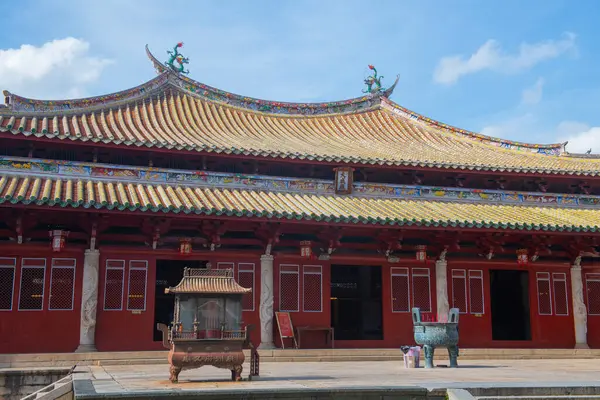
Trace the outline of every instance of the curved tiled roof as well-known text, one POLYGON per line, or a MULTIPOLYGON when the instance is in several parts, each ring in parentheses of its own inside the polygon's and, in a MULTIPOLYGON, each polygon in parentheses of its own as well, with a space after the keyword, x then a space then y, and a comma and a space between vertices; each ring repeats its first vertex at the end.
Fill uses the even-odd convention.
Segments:
POLYGON ((228 154, 371 165, 407 166, 489 171, 595 176, 600 175, 600 159, 570 157, 564 153, 564 144, 546 145, 532 145, 491 138, 437 122, 398 106, 387 98, 391 91, 339 102, 304 104, 270 102, 236 95, 213 88, 169 71, 153 58, 160 75, 145 84, 123 92, 87 99, 47 102, 28 99, 7 93, 11 103, 8 108, 0 109, 0 137, 7 134, 74 141, 228 154))
POLYGON ((239 285, 235 280, 231 269, 225 270, 214 270, 186 268, 182 279, 177 286, 173 287, 165 288, 165 294, 246 294, 251 292, 252 288, 245 288, 239 285))
POLYGON ((21 204, 29 206, 51 206, 151 213, 174 213, 280 220, 314 221, 332 223, 346 223, 364 225, 379 225, 475 228, 491 228, 513 230, 600 232, 600 210, 549 206, 532 206, 422 200, 415 200, 306 194, 260 190, 227 189, 215 187, 192 187, 183 185, 139 183, 44 177, 15 176, 0 174, 0 204, 21 204))

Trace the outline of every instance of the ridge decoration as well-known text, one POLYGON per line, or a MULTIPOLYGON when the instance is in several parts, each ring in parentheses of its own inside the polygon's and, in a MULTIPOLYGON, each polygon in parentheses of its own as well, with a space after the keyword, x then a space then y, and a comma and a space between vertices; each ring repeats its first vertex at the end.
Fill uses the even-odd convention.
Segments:
POLYGON ((373 75, 368 76, 364 81, 367 86, 366 90, 361 91, 364 93, 376 94, 381 91, 385 91, 381 84, 381 80, 385 77, 383 76, 378 76, 376 68, 372 65, 368 65, 368 68, 373 71, 373 75))
POLYGON ((169 67, 174 72, 181 74, 189 74, 189 70, 185 70, 184 64, 189 64, 189 58, 185 57, 180 53, 179 53, 178 49, 183 47, 183 42, 179 42, 174 46, 172 51, 166 51, 170 56, 169 60, 165 62, 165 65, 169 67), (178 66, 175 65, 175 62, 177 62, 178 66))

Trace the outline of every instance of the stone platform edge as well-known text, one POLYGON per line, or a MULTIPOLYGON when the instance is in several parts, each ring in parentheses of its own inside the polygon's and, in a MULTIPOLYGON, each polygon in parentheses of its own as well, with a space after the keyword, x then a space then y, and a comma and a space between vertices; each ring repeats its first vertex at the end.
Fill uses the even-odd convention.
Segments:
POLYGON ((420 386, 370 387, 318 388, 264 388, 242 389, 212 389, 190 390, 151 390, 103 393, 96 393, 91 380, 77 380, 73 382, 75 400, 84 399, 88 400, 105 399, 130 399, 135 398, 142 399, 165 400, 174 398, 183 399, 197 399, 201 396, 202 400, 224 400, 239 399, 250 400, 279 399, 309 399, 317 397, 328 398, 333 395, 343 395, 346 400, 373 400, 378 399, 413 400, 446 400, 446 389, 428 389, 420 386))
MULTIPOLYGON (((161 364, 167 362, 167 351, 128 351, 124 352, 57 353, 25 354, 0 354, 0 368, 36 367, 86 365, 123 365, 146 364, 161 364)), ((259 350, 261 362, 267 362, 340 361, 393 361, 402 359, 402 352, 398 349, 366 349, 291 349, 259 350)), ((512 359, 583 359, 600 358, 600 349, 461 349, 459 360, 512 359)), ((436 360, 448 360, 448 353, 441 349, 435 353, 436 360)), ((246 351, 246 357, 249 357, 249 351, 246 351)))

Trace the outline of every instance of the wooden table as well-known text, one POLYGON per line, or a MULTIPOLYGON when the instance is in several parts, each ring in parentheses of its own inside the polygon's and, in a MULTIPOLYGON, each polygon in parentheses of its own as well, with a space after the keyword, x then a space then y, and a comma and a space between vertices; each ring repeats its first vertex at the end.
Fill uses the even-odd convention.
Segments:
POLYGON ((301 348, 301 343, 302 333, 308 331, 322 331, 326 333, 328 339, 331 344, 331 348, 333 349, 335 348, 334 343, 334 327, 318 326, 302 326, 300 327, 296 327, 297 334, 298 338, 298 348, 301 348))

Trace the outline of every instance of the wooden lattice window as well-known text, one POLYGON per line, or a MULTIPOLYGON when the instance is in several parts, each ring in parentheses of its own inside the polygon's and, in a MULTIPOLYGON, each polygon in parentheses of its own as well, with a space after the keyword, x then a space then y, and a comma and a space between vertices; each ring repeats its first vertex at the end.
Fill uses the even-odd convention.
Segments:
POLYGON ((255 311, 255 263, 238 263, 238 284, 243 287, 252 289, 252 292, 245 294, 242 300, 242 307, 243 311, 255 311))
POLYGON ((144 311, 146 307, 146 299, 147 277, 148 262, 144 260, 131 260, 129 263, 128 288, 128 293, 127 310, 137 310, 144 311))
POLYGON ((104 310, 109 311, 117 311, 123 309, 124 279, 125 275, 125 260, 120 260, 108 259, 106 262, 105 278, 104 297, 104 310))
POLYGON ((536 275, 537 292, 538 304, 538 311, 539 315, 552 315, 552 298, 550 277, 550 273, 546 272, 537 272, 536 275))
POLYGON ((467 304, 467 287, 466 270, 462 269, 451 269, 452 289, 452 308, 459 308, 459 313, 468 313, 467 304))
POLYGON ((552 273, 552 281, 554 308, 554 314, 558 316, 565 316, 569 315, 569 303, 567 285, 566 273, 552 273))
POLYGON ((21 264, 21 275, 19 301, 19 310, 42 310, 45 291, 46 259, 40 258, 23 258, 21 264))
POLYGON ((409 272, 409 268, 393 267, 391 269, 391 285, 392 307, 392 312, 410 312, 409 272))
POLYGON ((600 273, 587 273, 586 276, 586 283, 587 305, 589 315, 600 315, 600 273))
POLYGON ((484 294, 483 271, 481 270, 468 270, 469 290, 469 296, 470 314, 484 314, 485 305, 484 304, 484 294))
POLYGON ((13 307, 13 301, 15 285, 16 263, 16 258, 0 257, 0 311, 11 311, 13 307))
POLYGON ((413 307, 416 307, 420 308, 421 312, 431 312, 431 295, 430 274, 430 270, 427 268, 412 268, 412 285, 413 303, 413 307))
POLYGON ((280 277, 279 310, 283 312, 295 312, 299 311, 299 265, 290 265, 282 264, 280 267, 280 277))
POLYGON ((51 262, 50 293, 49 304, 49 310, 73 310, 74 306, 74 293, 76 266, 76 260, 71 258, 54 258, 51 262))
POLYGON ((322 266, 303 265, 303 311, 308 312, 322 312, 322 300, 323 296, 322 289, 322 266))

